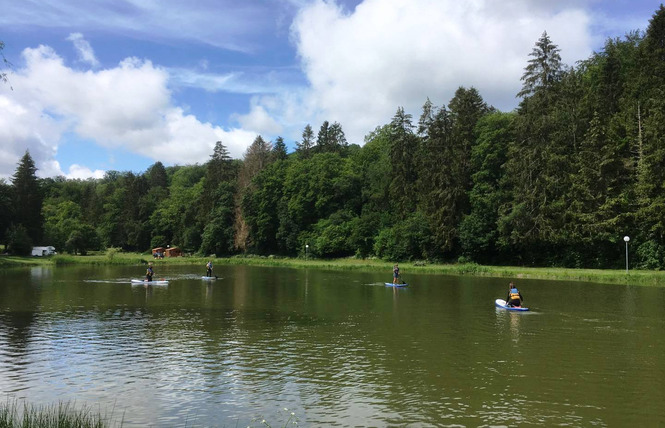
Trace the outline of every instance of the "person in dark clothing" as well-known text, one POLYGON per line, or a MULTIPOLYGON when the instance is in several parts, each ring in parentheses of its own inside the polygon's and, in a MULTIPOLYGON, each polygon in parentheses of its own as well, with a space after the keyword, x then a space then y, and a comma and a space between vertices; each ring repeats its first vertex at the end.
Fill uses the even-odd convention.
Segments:
POLYGON ((208 277, 212 277, 213 268, 213 264, 211 260, 206 264, 206 276, 208 277))
POLYGON ((520 307, 523 300, 523 298, 520 292, 516 287, 513 282, 510 282, 509 287, 509 291, 507 296, 506 301, 507 306, 514 307, 520 307))
POLYGON ((148 266, 146 273, 146 280, 151 282, 154 274, 154 271, 152 265, 152 263, 151 262, 148 266))

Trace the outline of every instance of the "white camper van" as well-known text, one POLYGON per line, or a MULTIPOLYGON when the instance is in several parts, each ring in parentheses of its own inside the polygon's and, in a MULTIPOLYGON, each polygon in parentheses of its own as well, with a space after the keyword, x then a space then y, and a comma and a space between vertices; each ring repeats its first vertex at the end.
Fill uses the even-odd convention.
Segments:
POLYGON ((41 246, 37 247, 33 247, 32 252, 32 256, 48 256, 57 254, 54 247, 52 246, 41 246))

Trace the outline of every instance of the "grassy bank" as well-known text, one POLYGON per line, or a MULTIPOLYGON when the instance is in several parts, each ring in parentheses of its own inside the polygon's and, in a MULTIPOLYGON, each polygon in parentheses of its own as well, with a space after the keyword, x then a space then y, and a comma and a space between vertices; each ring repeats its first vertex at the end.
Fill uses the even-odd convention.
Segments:
POLYGON ((37 406, 23 402, 20 406, 18 401, 7 399, 6 403, 0 405, 0 427, 15 428, 101 428, 116 426, 122 426, 122 420, 114 422, 112 416, 103 415, 98 411, 93 411, 88 405, 77 409, 72 403, 60 403, 56 405, 44 406, 37 406))
MULTIPOLYGON (((519 278, 584 281, 621 284, 653 286, 665 286, 665 271, 630 270, 628 274, 623 270, 547 268, 518 267, 514 266, 486 266, 474 264, 430 264, 422 262, 407 262, 399 264, 403 273, 424 273, 479 276, 503 278, 519 278)), ((43 265, 61 266, 74 264, 125 265, 145 265, 151 261, 156 267, 170 265, 199 265, 203 271, 206 262, 211 258, 197 257, 186 257, 155 259, 149 254, 133 253, 126 253, 114 250, 83 256, 61 255, 46 258, 30 257, 0 256, 0 268, 43 265)), ((373 259, 360 259, 350 258, 330 260, 249 256, 212 259, 215 265, 246 265, 367 271, 383 271, 390 278, 392 269, 392 262, 373 259)))

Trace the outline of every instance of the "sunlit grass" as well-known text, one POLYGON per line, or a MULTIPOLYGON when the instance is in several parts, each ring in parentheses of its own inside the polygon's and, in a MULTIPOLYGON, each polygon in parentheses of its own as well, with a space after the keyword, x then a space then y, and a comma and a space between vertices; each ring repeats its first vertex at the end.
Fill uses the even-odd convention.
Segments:
MULTIPOLYGON (((85 256, 75 255, 58 255, 50 257, 28 257, 0 256, 0 268, 42 265, 52 265, 59 266, 75 264, 116 265, 145 265, 151 261, 156 267, 172 265, 200 265, 202 270, 211 258, 215 265, 243 265, 326 269, 335 270, 380 271, 387 272, 387 276, 392 277, 392 262, 371 258, 367 259, 349 258, 336 259, 296 258, 289 258, 273 256, 255 256, 249 255, 224 258, 190 256, 159 259, 154 259, 150 253, 131 253, 123 252, 118 249, 110 249, 105 251, 92 253, 85 256)), ((426 273, 450 275, 462 275, 507 278, 519 278, 584 281, 606 283, 665 286, 665 271, 631 270, 627 274, 625 270, 599 269, 543 268, 508 266, 489 266, 470 263, 432 264, 422 261, 400 262, 402 274, 417 273, 426 273)))

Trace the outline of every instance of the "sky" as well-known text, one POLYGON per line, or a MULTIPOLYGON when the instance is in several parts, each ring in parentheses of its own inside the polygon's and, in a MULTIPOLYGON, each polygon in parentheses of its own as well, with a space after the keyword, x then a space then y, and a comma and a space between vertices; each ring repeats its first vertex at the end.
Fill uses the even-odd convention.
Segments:
POLYGON ((639 0, 227 0, 57 0, 4 1, 0 18, 0 39, 5 45, 1 53, 10 64, 1 67, 9 82, 0 84, 0 179, 10 180, 27 149, 35 162, 40 177, 64 176, 73 179, 102 178, 107 170, 143 172, 158 160, 167 166, 201 164, 210 159, 216 141, 222 141, 232 157, 242 159, 247 148, 260 134, 267 142, 282 136, 291 152, 308 123, 316 133, 324 121, 340 123, 349 142, 362 145, 367 134, 390 121, 400 106, 417 120, 428 97, 435 106, 447 105, 459 86, 476 88, 487 103, 505 112, 517 107, 522 74, 535 44, 544 31, 560 49, 563 62, 571 66, 601 49, 608 37, 621 38, 631 31, 644 31, 661 2, 639 0))

